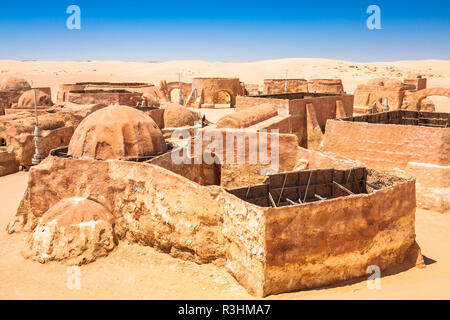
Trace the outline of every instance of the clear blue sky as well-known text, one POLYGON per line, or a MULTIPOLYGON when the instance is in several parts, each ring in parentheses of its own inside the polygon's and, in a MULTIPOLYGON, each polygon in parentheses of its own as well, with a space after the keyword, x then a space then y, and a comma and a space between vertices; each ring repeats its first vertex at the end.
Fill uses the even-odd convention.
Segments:
POLYGON ((54 1, 23 1, 1 0, 0 11, 0 59, 29 60, 100 60, 155 61, 198 59, 213 61, 242 61, 302 57, 312 57, 338 59, 354 61, 385 61, 415 59, 450 59, 450 0, 383 0, 354 1, 338 0, 255 1, 249 0, 171 1, 167 0, 147 1, 60 0, 54 1), (73 3, 81 8, 82 30, 70 30, 66 29, 67 7, 73 3), (370 30, 366 28, 367 7, 373 4, 380 5, 382 30, 370 30))

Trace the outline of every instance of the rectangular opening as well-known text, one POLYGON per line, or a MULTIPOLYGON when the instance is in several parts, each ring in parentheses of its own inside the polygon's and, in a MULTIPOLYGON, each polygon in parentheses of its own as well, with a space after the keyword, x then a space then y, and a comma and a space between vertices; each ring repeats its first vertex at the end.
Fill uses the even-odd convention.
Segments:
POLYGON ((318 201, 323 201, 353 194, 367 193, 366 185, 367 181, 367 171, 365 167, 359 167, 346 170, 332 169, 323 169, 307 170, 274 174, 269 175, 263 184, 226 190, 230 193, 247 202, 264 207, 279 207, 318 201))

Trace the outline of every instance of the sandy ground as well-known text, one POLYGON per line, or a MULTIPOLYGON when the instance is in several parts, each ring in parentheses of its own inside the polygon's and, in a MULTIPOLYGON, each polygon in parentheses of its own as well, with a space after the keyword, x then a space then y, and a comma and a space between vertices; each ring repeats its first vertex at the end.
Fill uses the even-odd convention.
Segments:
MULTIPOLYGON (((344 88, 348 93, 352 93, 358 84, 365 84, 369 79, 383 77, 402 79, 410 73, 419 73, 428 78, 428 87, 445 87, 450 88, 450 60, 430 60, 387 62, 360 63, 335 60, 304 58, 260 61, 254 62, 215 62, 193 61, 147 62, 116 62, 112 61, 68 62, 16 61, 0 61, 0 80, 5 77, 13 75, 22 77, 33 82, 33 86, 52 86, 52 94, 55 99, 57 90, 59 84, 87 81, 134 82, 149 82, 158 84, 160 80, 178 81, 178 73, 182 73, 182 81, 190 82, 193 77, 237 77, 246 83, 253 84, 263 84, 263 80, 269 78, 284 78, 288 69, 288 78, 303 78, 307 79, 328 78, 338 78, 343 80, 344 88)), ((437 111, 450 110, 450 99, 443 97, 431 97, 437 105, 437 111)))
MULTIPOLYGON (((237 282, 233 277, 224 270, 212 264, 201 265, 176 259, 150 248, 136 245, 122 244, 109 255, 81 268, 81 290, 68 290, 67 283, 69 276, 67 266, 52 262, 44 265, 24 259, 20 253, 24 245, 25 234, 8 235, 5 231, 6 225, 13 216, 26 188, 27 173, 19 173, 0 178, 0 268, 0 299, 253 299, 237 282)), ((351 284, 334 286, 330 288, 304 291, 271 296, 267 299, 450 299, 450 215, 417 209, 416 226, 417 240, 420 245, 427 264, 425 269, 414 268, 391 275, 381 275, 381 290, 369 290, 365 278, 359 279, 351 284)))
MULTIPOLYGON (((108 256, 81 268, 81 290, 71 290, 67 288, 67 267, 57 263, 41 264, 24 259, 20 254, 26 234, 8 235, 5 231, 6 225, 15 213, 26 187, 28 173, 18 173, 0 178, 0 299, 249 299, 253 298, 225 270, 213 265, 201 265, 172 258, 151 248, 123 243, 108 256)), ((191 77, 204 76, 238 77, 246 83, 262 84, 264 78, 283 78, 287 69, 289 78, 342 78, 347 93, 352 93, 356 86, 376 77, 392 77, 401 79, 411 73, 420 73, 429 78, 428 87, 450 87, 450 61, 409 61, 386 63, 357 63, 319 59, 286 59, 259 62, 213 63, 198 61, 183 61, 156 63, 96 62, 72 62, 0 61, 0 78, 15 75, 31 80, 35 86, 51 86, 55 97, 58 84, 85 81, 151 82, 156 83, 162 79, 170 81, 177 80, 177 73, 183 72, 182 81, 190 81, 191 77)), ((428 263, 427 269, 411 269, 391 275, 382 275, 381 290, 368 290, 365 278, 349 284, 320 289, 270 296, 269 299, 433 299, 450 299, 450 216, 418 209, 416 223, 417 240, 428 263)), ((450 99, 443 97, 433 97, 437 110, 450 112, 450 99)), ((213 123, 230 109, 218 110, 202 110, 213 123)))

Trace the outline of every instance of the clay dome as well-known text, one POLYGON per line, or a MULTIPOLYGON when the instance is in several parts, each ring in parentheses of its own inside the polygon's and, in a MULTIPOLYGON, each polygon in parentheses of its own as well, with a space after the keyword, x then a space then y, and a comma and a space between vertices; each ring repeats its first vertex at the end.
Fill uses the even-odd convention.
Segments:
POLYGON ((84 119, 76 129, 69 145, 68 154, 76 158, 86 157, 103 160, 131 157, 153 156, 167 151, 167 146, 160 129, 150 117, 143 112, 131 107, 115 105, 107 107, 94 112, 84 119))
POLYGON ((3 79, 0 83, 0 91, 18 91, 31 89, 31 87, 29 83, 25 80, 17 77, 10 77, 3 79))
POLYGON ((105 207, 94 201, 84 198, 78 198, 68 198, 60 201, 49 209, 42 217, 41 224, 47 224, 53 221, 55 221, 58 226, 65 226, 76 225, 82 223, 95 222, 101 220, 113 224, 113 217, 105 207))
MULTIPOLYGON (((32 90, 28 90, 21 95, 15 108, 22 109, 33 109, 34 107, 34 91, 32 90)), ((52 106, 53 104, 50 95, 40 90, 36 89, 36 96, 37 106, 42 108, 43 107, 52 106)))
POLYGON ((106 256, 116 246, 116 238, 114 230, 114 219, 111 213, 104 207, 95 201, 84 198, 68 198, 60 201, 45 212, 35 229, 28 239, 28 247, 23 252, 24 256, 43 263, 50 261, 65 261, 69 264, 79 265, 91 262, 102 256, 106 256))
POLYGON ((195 121, 201 121, 201 118, 198 113, 194 112, 183 106, 175 103, 168 103, 161 106, 164 110, 164 128, 175 128, 187 126, 194 126, 195 121))

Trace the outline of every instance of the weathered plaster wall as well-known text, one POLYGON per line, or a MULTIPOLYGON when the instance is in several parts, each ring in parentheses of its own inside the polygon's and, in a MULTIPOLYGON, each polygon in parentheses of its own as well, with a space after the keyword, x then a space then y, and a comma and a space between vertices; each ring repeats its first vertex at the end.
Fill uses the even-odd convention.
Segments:
POLYGON ((419 256, 419 249, 415 244, 414 221, 415 202, 413 181, 406 181, 370 194, 362 194, 325 201, 275 209, 258 207, 241 200, 217 186, 204 187, 163 168, 150 164, 112 160, 108 161, 78 160, 50 156, 44 162, 30 170, 28 188, 15 217, 8 226, 8 232, 29 231, 33 230, 44 213, 62 199, 80 197, 95 201, 105 207, 113 216, 116 223, 114 230, 119 239, 154 247, 179 258, 205 263, 218 259, 226 259, 226 267, 252 295, 262 296, 334 283, 363 275, 368 265, 377 264, 383 269, 402 263, 409 256, 419 256))
POLYGON ((313 149, 318 149, 325 129, 326 121, 330 119, 345 117, 353 115, 353 103, 354 97, 351 95, 344 95, 340 96, 332 96, 291 100, 254 97, 237 97, 237 112, 263 104, 270 104, 277 108, 279 114, 287 114, 291 115, 290 119, 291 133, 296 135, 299 140, 299 146, 306 147, 313 149))
MULTIPOLYGON (((32 160, 35 150, 34 139, 35 117, 28 112, 16 113, 0 117, 0 138, 4 139, 6 151, 10 154, 8 157, 3 158, 3 162, 10 161, 7 167, 19 170, 20 167, 25 168, 29 168, 32 164, 32 160), (14 161, 12 160, 11 155, 14 154, 14 161)), ((66 107, 62 109, 50 113, 43 111, 39 112, 39 125, 41 129, 43 138, 43 151, 46 156, 51 150, 55 148, 68 145, 75 129, 78 125, 86 116, 95 111, 106 106, 98 103, 97 105, 77 106, 66 107)), ((5 173, 6 174, 13 173, 9 168, 5 173)))
POLYGON ((264 79, 264 89, 263 94, 272 94, 285 93, 286 83, 287 81, 287 92, 308 92, 308 83, 306 79, 264 79))
POLYGON ((69 102, 83 105, 84 104, 98 104, 115 105, 138 106, 142 101, 142 93, 125 91, 125 90, 112 91, 104 90, 82 90, 80 91, 69 91, 67 101, 69 102))
POLYGON ((327 285, 365 275, 368 266, 377 264, 383 271, 390 266, 404 262, 415 242, 414 220, 415 212, 415 198, 414 181, 409 181, 369 194, 354 195, 321 202, 278 208, 270 208, 266 215, 265 243, 266 257, 264 269, 265 279, 263 289, 263 295, 273 294, 327 285))
POLYGON ((344 156, 362 161, 369 167, 403 176, 416 176, 418 188, 417 201, 419 206, 447 212, 450 207, 450 128, 435 128, 422 126, 374 124, 359 122, 335 121, 328 121, 324 141, 324 150, 340 154, 344 156))
POLYGON ((209 107, 214 106, 214 104, 220 103, 218 97, 218 93, 223 91, 229 93, 231 100, 231 105, 232 107, 236 105, 236 97, 240 95, 244 95, 244 89, 239 79, 235 78, 194 78, 192 81, 192 89, 195 89, 197 93, 197 97, 192 104, 195 107, 200 107, 200 108, 204 105, 209 107))

